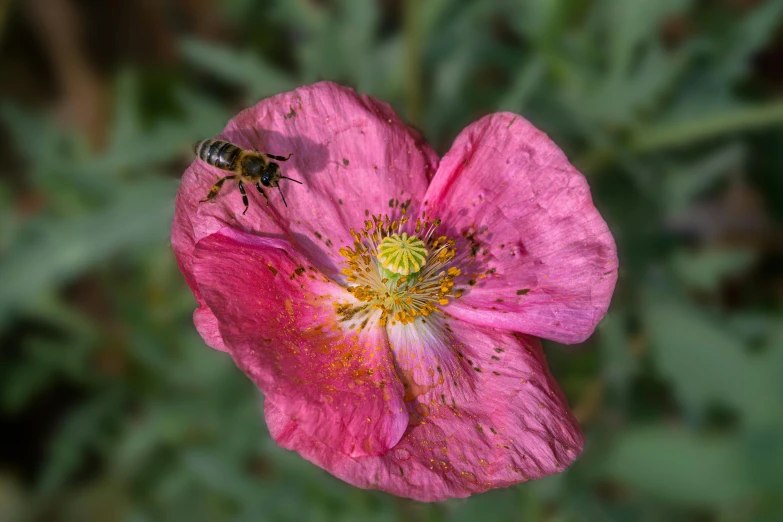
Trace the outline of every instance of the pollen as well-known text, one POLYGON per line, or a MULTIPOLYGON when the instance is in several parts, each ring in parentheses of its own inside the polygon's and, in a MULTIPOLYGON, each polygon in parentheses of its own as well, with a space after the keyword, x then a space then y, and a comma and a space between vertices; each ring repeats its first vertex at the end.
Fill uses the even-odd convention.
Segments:
POLYGON ((451 265, 456 257, 455 241, 449 237, 435 235, 435 231, 440 224, 440 220, 430 221, 424 217, 417 219, 415 223, 410 225, 406 213, 407 205, 401 205, 402 217, 394 221, 387 215, 372 215, 359 230, 350 229, 354 242, 352 246, 341 248, 340 253, 346 260, 342 273, 345 277, 347 289, 355 299, 356 303, 340 303, 334 307, 338 317, 347 326, 361 330, 370 323, 385 326, 389 324, 407 324, 422 321, 462 294, 462 290, 456 288, 454 279, 461 274, 460 269, 451 265))

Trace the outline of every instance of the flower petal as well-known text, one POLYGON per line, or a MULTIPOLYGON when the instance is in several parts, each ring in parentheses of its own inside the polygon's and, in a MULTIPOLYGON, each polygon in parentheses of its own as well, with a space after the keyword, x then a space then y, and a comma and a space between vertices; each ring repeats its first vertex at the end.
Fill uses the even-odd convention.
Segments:
POLYGON ((235 362, 288 417, 296 419, 301 429, 315 440, 345 454, 356 456, 381 454, 397 443, 406 428, 408 416, 402 401, 402 387, 395 375, 384 332, 381 328, 347 336, 336 323, 332 302, 350 300, 350 295, 324 277, 285 241, 243 233, 227 227, 197 242, 193 258, 193 277, 206 304, 214 314, 221 337, 235 362))
POLYGON ((226 225, 261 235, 283 235, 330 277, 338 278, 340 263, 339 248, 353 243, 349 231, 351 227, 360 228, 367 217, 364 211, 379 212, 388 209, 392 200, 403 202, 411 198, 410 212, 417 212, 428 183, 428 173, 435 172, 439 156, 422 140, 418 133, 403 123, 388 104, 330 82, 321 82, 265 99, 234 117, 218 138, 228 140, 241 147, 275 155, 293 155, 288 161, 279 163, 283 175, 302 181, 302 186, 283 179, 280 183, 288 205, 284 206, 278 190, 265 189, 270 200, 269 207, 254 187, 246 187, 251 205, 243 217, 244 204, 234 184, 227 183, 212 202, 199 204, 216 180, 227 173, 196 159, 184 174, 178 195, 178 207, 188 213, 190 232, 177 232, 176 241, 182 236, 192 235, 195 242, 226 225))
POLYGON ((425 208, 429 215, 440 217, 451 233, 461 238, 458 249, 471 255, 464 280, 472 283, 465 295, 448 307, 448 313, 472 323, 526 333, 566 343, 581 342, 589 336, 608 308, 617 277, 616 247, 610 231, 593 204, 586 179, 571 166, 563 153, 547 136, 521 117, 510 113, 497 113, 481 119, 464 130, 443 159, 427 193, 425 208))
MULTIPOLYGON (((339 248, 353 242, 348 230, 361 227, 366 217, 365 210, 375 213, 388 209, 391 202, 411 200, 409 210, 416 215, 430 175, 437 169, 438 156, 422 139, 420 135, 401 121, 388 104, 330 82, 321 82, 263 100, 232 119, 218 138, 228 140, 242 147, 276 155, 294 154, 289 160, 280 164, 283 175, 302 181, 303 186, 282 179, 281 184, 289 207, 283 205, 278 193, 266 189, 271 202, 269 207, 254 187, 245 187, 251 202, 246 215, 242 215, 244 207, 236 186, 229 182, 212 202, 200 204, 214 182, 227 173, 196 159, 184 173, 177 196, 172 233, 172 244, 181 269, 200 307, 195 318, 209 318, 210 313, 192 280, 191 271, 193 248, 198 241, 227 225, 262 236, 286 238, 318 268, 333 279, 341 281, 339 248)), ((219 334, 203 329, 210 321, 203 321, 197 328, 209 346, 224 350, 219 334)))
POLYGON ((412 323, 405 324, 397 323, 389 323, 386 327, 389 344, 392 350, 396 370, 405 390, 404 399, 409 402, 437 387, 441 387, 441 393, 447 393, 449 397, 456 397, 462 393, 457 383, 467 383, 472 379, 466 379, 472 370, 461 352, 445 341, 448 337, 445 322, 436 313, 424 320, 418 318, 412 323))
POLYGON ((538 339, 451 320, 449 338, 439 341, 456 353, 458 350, 470 364, 471 373, 445 377, 459 381, 453 387, 439 386, 406 404, 411 415, 408 429, 398 444, 383 456, 351 458, 316 441, 270 397, 265 402, 265 416, 272 436, 281 446, 291 449, 340 478, 359 487, 377 489, 423 501, 437 501, 452 497, 464 497, 496 487, 502 487, 562 471, 579 455, 585 440, 560 390, 548 370, 538 339))

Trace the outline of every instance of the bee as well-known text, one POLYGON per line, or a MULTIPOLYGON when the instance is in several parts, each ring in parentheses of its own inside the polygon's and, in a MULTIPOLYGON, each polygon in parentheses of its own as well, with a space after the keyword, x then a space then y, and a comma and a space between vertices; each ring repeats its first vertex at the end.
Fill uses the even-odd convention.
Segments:
POLYGON ((217 196, 226 180, 236 180, 245 206, 244 215, 248 209, 248 199, 244 188, 244 183, 254 183, 259 193, 263 195, 269 206, 269 199, 262 187, 272 188, 277 187, 285 206, 287 206, 283 193, 279 186, 279 180, 286 179, 300 184, 303 182, 281 175, 279 164, 269 160, 284 162, 288 160, 292 154, 285 157, 243 149, 229 142, 215 139, 204 139, 194 144, 193 148, 198 158, 207 163, 218 168, 232 173, 221 178, 213 185, 205 198, 200 203, 212 200, 217 196))

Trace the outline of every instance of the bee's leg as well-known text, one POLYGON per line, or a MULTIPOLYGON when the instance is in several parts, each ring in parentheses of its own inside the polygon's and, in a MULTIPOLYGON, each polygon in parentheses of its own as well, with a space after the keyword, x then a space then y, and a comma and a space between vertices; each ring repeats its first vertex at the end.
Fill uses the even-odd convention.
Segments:
POLYGON ((286 161, 292 156, 292 152, 286 157, 278 156, 265 153, 263 154, 268 157, 277 161, 286 161))
POLYGON ((200 203, 208 201, 214 198, 218 194, 222 187, 223 183, 227 180, 231 180, 235 179, 236 175, 230 175, 222 178, 217 181, 211 188, 208 194, 205 199, 199 201, 200 203))
POLYGON ((269 206, 269 199, 265 192, 262 188, 260 184, 261 183, 256 183, 256 187, 258 191, 262 194, 266 201, 267 206, 269 206))
POLYGON ((241 192, 243 202, 245 208, 242 214, 245 215, 248 209, 249 205, 247 196, 242 182, 241 181, 238 183, 240 194, 241 192))

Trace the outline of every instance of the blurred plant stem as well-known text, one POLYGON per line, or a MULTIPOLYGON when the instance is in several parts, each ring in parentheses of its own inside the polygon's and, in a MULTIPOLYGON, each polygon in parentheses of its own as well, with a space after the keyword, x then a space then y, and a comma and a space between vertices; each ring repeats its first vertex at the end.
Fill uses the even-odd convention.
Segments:
POLYGON ((418 127, 421 123, 423 94, 422 89, 421 58, 421 0, 405 0, 404 7, 404 29, 406 64, 405 92, 407 103, 407 117, 410 123, 418 127))
MULTIPOLYGON (((758 106, 739 108, 709 116, 685 121, 660 124, 646 128, 631 138, 627 147, 631 152, 643 154, 663 149, 690 146, 697 142, 733 132, 747 131, 774 125, 783 125, 783 102, 776 102, 758 106)), ((615 143, 610 146, 599 146, 589 149, 574 161, 575 165, 588 176, 605 168, 618 159, 618 147, 615 143)))
POLYGON ((60 97, 58 110, 60 118, 67 127, 75 128, 88 136, 93 147, 99 149, 104 143, 108 118, 106 92, 102 79, 89 58, 82 40, 83 30, 79 11, 70 0, 29 0, 26 4, 27 14, 51 62, 58 86, 60 97))
POLYGON ((636 135, 631 141, 631 149, 636 152, 645 152, 672 147, 682 146, 730 132, 749 130, 776 124, 783 124, 783 102, 777 102, 751 107, 745 107, 720 113, 706 117, 679 122, 652 126, 636 135))

